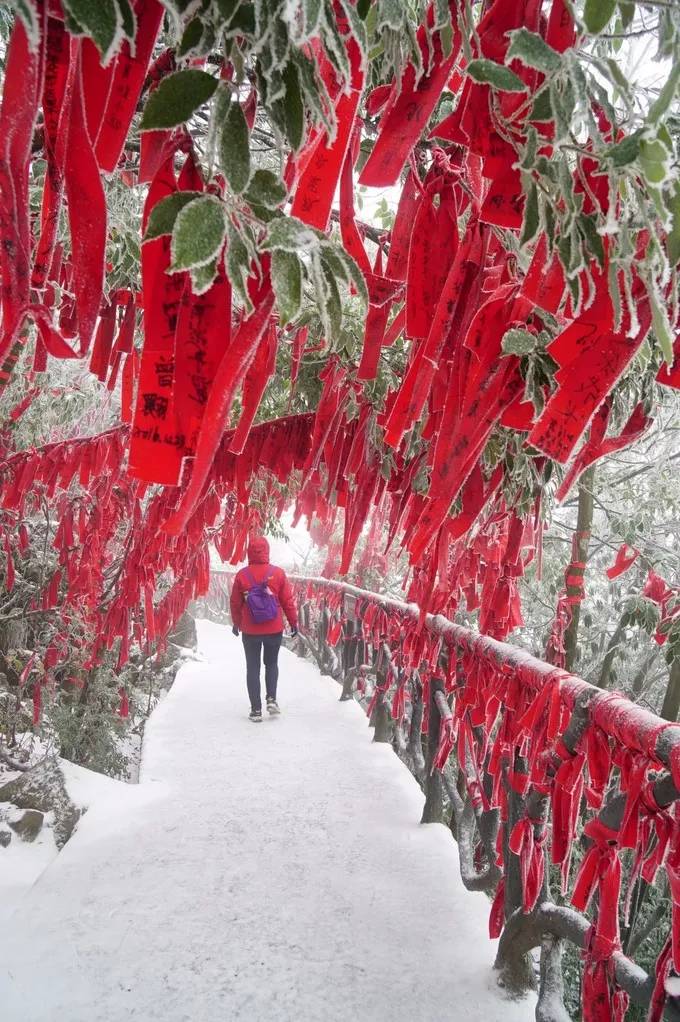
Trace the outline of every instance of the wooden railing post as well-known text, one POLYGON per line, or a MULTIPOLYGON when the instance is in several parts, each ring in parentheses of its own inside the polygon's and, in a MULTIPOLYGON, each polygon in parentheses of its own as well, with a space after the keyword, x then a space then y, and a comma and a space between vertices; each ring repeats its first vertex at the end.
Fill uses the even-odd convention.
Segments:
POLYGON ((352 608, 352 615, 348 615, 344 625, 341 641, 341 657, 343 684, 340 701, 352 700, 358 669, 361 665, 361 654, 360 623, 357 619, 352 608))
POLYGON ((371 721, 374 727, 374 742, 383 743, 390 743, 392 739, 392 724, 391 717, 383 690, 387 685, 391 670, 391 664, 388 658, 388 650, 384 647, 380 647, 376 667, 376 686, 378 690, 376 702, 371 721))
POLYGON ((442 777, 440 771, 433 769, 434 757, 438 746, 441 722, 441 715, 437 702, 436 695, 437 691, 444 693, 444 684, 439 680, 431 677, 429 689, 429 708, 428 731, 425 743, 425 767, 424 780, 425 802, 421 819, 421 823, 444 823, 444 804, 443 797, 444 791, 442 777))

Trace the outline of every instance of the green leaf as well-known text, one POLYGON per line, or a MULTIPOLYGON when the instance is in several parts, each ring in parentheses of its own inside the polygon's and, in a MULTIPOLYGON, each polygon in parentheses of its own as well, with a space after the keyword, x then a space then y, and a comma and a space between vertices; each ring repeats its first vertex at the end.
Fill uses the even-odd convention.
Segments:
POLYGON ((296 255, 281 250, 273 251, 271 263, 271 279, 276 298, 279 314, 279 323, 284 326, 293 320, 299 313, 302 301, 302 266, 296 255))
POLYGON ((196 69, 185 69, 174 73, 163 79, 156 90, 150 94, 143 113, 140 127, 142 131, 168 129, 183 123, 212 96, 218 86, 218 79, 203 71, 196 69))
POLYGON ((244 197, 251 204, 261 206, 272 210, 278 208, 286 199, 287 191, 285 186, 278 176, 271 171, 258 168, 253 174, 244 197))
POLYGON ((635 4, 634 0, 618 0, 621 16, 621 23, 624 30, 628 28, 632 22, 635 14, 635 4))
POLYGON ((524 28, 520 28, 509 33, 511 42, 504 61, 508 63, 514 58, 518 59, 526 66, 531 67, 548 74, 561 70, 562 64, 562 56, 544 41, 541 36, 524 28))
POLYGON ((302 38, 307 40, 317 33, 319 27, 323 6, 322 0, 302 0, 301 7, 301 18, 302 38))
POLYGON ((645 178, 650 184, 662 184, 668 177, 671 154, 661 140, 657 138, 650 141, 641 140, 638 162, 645 178))
POLYGON ((83 34, 91 38, 102 56, 102 63, 107 64, 114 52, 114 48, 119 40, 118 32, 121 25, 122 18, 118 7, 114 0, 64 0, 64 12, 71 17, 81 32, 75 34, 83 34))
POLYGON ((532 180, 527 196, 522 229, 520 240, 520 245, 524 246, 530 242, 535 236, 538 230, 540 222, 538 203, 538 193, 536 185, 532 180))
POLYGON ((544 122, 552 121, 554 116, 552 108, 549 88, 543 88, 535 96, 531 112, 529 116, 529 121, 544 122))
POLYGON ((291 62, 286 66, 283 76, 286 88, 284 103, 284 114, 286 126, 286 134, 293 149, 297 151, 301 146, 304 135, 304 107, 298 74, 295 64, 291 62))
POLYGON ((543 207, 543 215, 549 252, 552 253, 555 241, 556 227, 555 212, 549 202, 546 202, 543 207))
POLYGON ((218 255, 224 243, 227 227, 227 221, 224 206, 214 195, 202 195, 187 204, 177 215, 171 241, 172 271, 191 269, 209 262, 218 255))
POLYGON ((250 154, 250 135, 246 119, 241 104, 237 101, 231 101, 221 130, 219 153, 220 165, 231 188, 237 194, 243 192, 248 185, 251 173, 250 154))
POLYGON ((615 167, 622 167, 628 165, 637 159, 640 149, 640 141, 641 131, 639 130, 627 136, 618 142, 608 147, 606 151, 606 155, 612 162, 615 167))
POLYGON ((571 125, 570 115, 567 107, 564 102, 564 96, 558 87, 557 81, 553 80, 550 85, 549 89, 550 93, 550 99, 555 125, 555 141, 560 141, 569 138, 571 125))
POLYGON ((368 292, 364 276, 354 259, 345 252, 343 248, 325 237, 320 243, 322 258, 335 278, 343 281, 347 284, 352 284, 363 305, 368 305, 368 292))
POLYGON ((214 282, 217 275, 217 260, 212 260, 202 265, 195 267, 190 271, 192 286, 192 290, 195 295, 201 295, 206 293, 211 287, 214 282))
POLYGON ((268 226, 268 235, 261 248, 272 250, 279 249, 293 253, 312 252, 318 248, 320 240, 325 240, 322 235, 313 228, 306 225, 296 218, 288 216, 277 219, 268 226))
POLYGON ((145 242, 172 233, 176 219, 180 211, 190 202, 197 198, 202 193, 191 191, 183 191, 169 195, 157 202, 151 211, 144 238, 145 242))
POLYGON ((521 328, 510 328, 504 335, 502 339, 502 351, 504 355, 510 355, 523 356, 531 354, 535 351, 537 343, 537 336, 521 328))
POLYGON ((120 14, 123 34, 129 41, 134 41, 137 28, 137 18, 129 0, 117 0, 117 2, 120 14))
POLYGON ((515 92, 527 91, 527 87, 518 76, 509 69, 488 59, 477 59, 470 62, 466 69, 471 78, 478 83, 489 84, 502 91, 515 92))
POLYGON ((613 82, 616 84, 622 96, 628 101, 632 101, 633 97, 630 83, 624 74, 616 60, 607 57, 606 64, 613 82))
POLYGON ((253 309, 247 290, 247 281, 249 277, 251 268, 251 259, 243 239, 231 221, 227 228, 226 271, 234 291, 239 295, 248 314, 253 309))
POLYGON ((667 237, 668 257, 672 267, 676 265, 680 260, 680 185, 676 182, 666 201, 666 203, 671 214, 672 225, 667 237))
POLYGON ((534 167, 536 159, 538 147, 538 133, 533 125, 529 125, 525 148, 520 165, 521 169, 529 171, 534 167))
POLYGON ((17 14, 21 19, 24 25, 27 35, 31 51, 35 53, 39 50, 41 39, 41 22, 37 6, 35 0, 15 0, 14 5, 17 14))
POLYGON ((204 25, 202 21, 199 17, 195 17, 189 22, 184 31, 177 50, 178 57, 183 57, 200 45, 204 30, 204 25))
POLYGON ((664 360, 669 367, 673 364, 674 356, 674 334, 663 303, 659 298, 654 283, 648 281, 647 293, 649 298, 652 312, 652 328, 656 339, 662 351, 664 360))
POLYGON ((597 230, 597 220, 595 215, 578 214, 577 222, 583 236, 587 242, 590 251, 596 259, 600 267, 604 269, 605 261, 605 257, 603 241, 597 230))
POLYGON ((666 81, 661 89, 657 98, 650 108, 646 118, 646 123, 655 126, 662 120, 675 96, 680 80, 680 61, 673 65, 666 81))
POLYGON ((583 22, 588 32, 595 35, 600 33, 607 25, 615 11, 617 4, 617 0, 586 0, 583 16, 583 22))
POLYGON ((322 319, 329 341, 334 344, 340 337, 342 322, 342 303, 336 280, 326 262, 322 259, 322 271, 325 284, 325 300, 321 308, 322 319))

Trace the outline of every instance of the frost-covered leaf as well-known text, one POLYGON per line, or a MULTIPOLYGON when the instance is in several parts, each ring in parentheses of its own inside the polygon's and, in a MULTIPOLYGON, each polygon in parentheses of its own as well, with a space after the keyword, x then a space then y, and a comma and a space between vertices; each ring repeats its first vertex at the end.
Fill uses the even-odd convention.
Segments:
POLYGON ((674 339, 674 333, 670 324, 664 302, 657 292, 654 282, 648 281, 647 291, 652 312, 652 329, 661 349, 664 360, 669 366, 673 364, 674 357, 673 353, 674 339))
POLYGON ((541 122, 548 122, 553 120, 553 112, 552 108, 549 88, 546 87, 536 94, 529 118, 530 121, 541 122))
POLYGON ((327 90, 323 82, 316 73, 316 65, 300 50, 293 50, 292 58, 298 73, 299 84, 305 107, 308 109, 317 122, 321 122, 329 134, 333 134, 335 122, 334 110, 327 90))
POLYGON ((672 154, 661 140, 657 138, 649 141, 641 140, 638 161, 639 165, 646 180, 651 184, 661 184, 667 179, 669 172, 669 166, 672 154))
POLYGON ((504 335, 502 339, 502 350, 504 355, 509 355, 524 356, 532 353, 536 350, 537 339, 535 335, 521 328, 510 328, 504 335))
POLYGON ((169 75, 161 81, 157 89, 150 94, 143 113, 140 128, 144 130, 158 130, 171 128, 183 123, 212 96, 218 86, 218 79, 201 70, 195 69, 184 69, 169 75))
MULTIPOLYGON (((299 33, 296 38, 301 42, 307 41, 318 33, 323 7, 323 0, 302 0, 299 6, 299 17, 298 11, 294 11, 295 16, 291 18, 291 22, 299 25, 299 33)), ((295 25, 291 24, 291 32, 295 25)))
POLYGON ((40 44, 40 22, 37 4, 34 0, 15 0, 15 6, 17 15, 21 18, 25 28, 30 48, 33 53, 38 51, 40 44))
POLYGON ((577 222, 583 236, 587 243, 591 253, 595 258, 601 268, 604 268, 605 260, 604 246, 602 236, 598 233, 597 228, 596 217, 592 215, 579 214, 577 222))
POLYGON ((294 253, 310 252, 317 249, 320 240, 325 240, 321 234, 296 218, 288 216, 276 219, 268 227, 268 233, 262 247, 273 251, 277 249, 294 253))
POLYGON ((194 267, 190 272, 193 293, 199 296, 206 293, 212 286, 217 275, 217 260, 212 260, 202 266, 194 267))
POLYGON ((276 249, 272 254, 271 267, 271 276, 273 288, 276 296, 280 325, 284 326, 295 318, 300 311, 302 299, 302 268, 299 260, 295 254, 276 249))
POLYGON ((520 165, 521 169, 530 171, 535 165, 538 147, 538 133, 533 125, 529 125, 524 152, 520 165))
POLYGON ((609 58, 606 61, 606 66, 613 81, 618 88, 622 96, 630 103, 633 99, 633 95, 630 82, 624 74, 616 60, 609 58))
POLYGON ((514 58, 518 59, 525 65, 546 73, 552 73, 560 70, 562 63, 562 59, 559 53, 550 46, 536 33, 532 32, 525 28, 520 28, 509 33, 511 41, 505 59, 507 64, 514 58))
POLYGON ((329 341, 334 344, 340 337, 342 322, 342 302, 335 277, 326 262, 322 260, 321 266, 325 284, 325 299, 322 309, 322 320, 329 341))
POLYGON ((251 173, 250 152, 250 135, 247 122, 241 104, 237 101, 231 101, 221 129, 219 152, 220 166, 232 190, 237 194, 243 192, 248 185, 251 173))
POLYGON ((526 91, 527 87, 521 79, 508 68, 487 59, 481 58, 472 61, 468 64, 466 71, 474 81, 484 84, 489 84, 502 91, 517 92, 526 91))
POLYGON ((251 270, 252 260, 247 247, 241 234, 230 221, 227 230, 227 242, 225 263, 227 275, 235 292, 241 299, 247 312, 252 311, 252 306, 247 289, 247 283, 251 270))
POLYGON ((586 0, 583 16, 583 22, 588 32, 595 35, 600 33, 606 27, 615 11, 617 4, 617 0, 586 0))
POLYGON ((182 35, 177 51, 177 57, 183 57, 195 51, 200 45, 204 32, 204 24, 200 17, 193 17, 186 26, 182 35))
POLYGON ((178 213, 173 231, 171 245, 172 271, 191 269, 209 262, 218 255, 224 243, 227 227, 227 223, 224 205, 213 195, 201 195, 189 203, 178 213))
POLYGON ((271 171, 263 169, 258 169, 253 174, 244 197, 248 203, 258 206, 263 206, 268 209, 276 209, 285 201, 287 193, 286 187, 279 177, 271 171))
POLYGON ((532 181, 529 187, 525 206, 523 223, 520 241, 520 245, 524 246, 530 242, 535 236, 539 228, 540 223, 538 203, 538 193, 536 184, 532 181))
POLYGON ((124 36, 133 44, 136 35, 137 25, 137 18, 134 10, 129 0, 117 0, 121 21, 121 30, 124 36))
POLYGON ((641 132, 638 130, 630 135, 626 136, 618 142, 608 147, 606 151, 606 156, 610 159, 615 167, 623 167, 633 162, 637 159, 640 149, 640 140, 641 132))
POLYGON ((63 0, 64 12, 69 21, 69 29, 73 34, 84 35, 91 38, 102 56, 102 63, 107 65, 122 38, 122 15, 115 0, 63 0))
POLYGON ((178 214, 187 204, 197 198, 202 193, 191 191, 184 191, 175 193, 165 197, 156 204, 151 211, 143 241, 149 241, 164 235, 171 234, 178 214))
POLYGON ((353 285, 358 297, 364 305, 368 305, 368 292, 364 276, 354 259, 340 246, 325 238, 321 243, 322 258, 334 276, 349 285, 353 285))
POLYGON ((668 256, 671 266, 675 266, 680 260, 680 187, 676 182, 666 200, 666 203, 671 214, 671 229, 668 234, 667 240, 668 256))
POLYGON ((297 151, 302 144, 304 136, 304 106, 297 69, 294 63, 289 62, 283 74, 286 89, 286 93, 283 102, 287 137, 293 149, 297 151))

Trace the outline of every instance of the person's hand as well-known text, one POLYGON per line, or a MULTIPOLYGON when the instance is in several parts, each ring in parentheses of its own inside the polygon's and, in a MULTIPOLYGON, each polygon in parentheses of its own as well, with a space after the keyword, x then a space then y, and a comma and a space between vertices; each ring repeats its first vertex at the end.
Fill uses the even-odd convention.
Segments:
POLYGON ((237 637, 238 637, 239 633, 239 629, 235 624, 232 628, 232 634, 237 637))
POLYGON ((291 630, 290 635, 292 639, 298 635, 298 628, 296 627, 292 627, 291 630))

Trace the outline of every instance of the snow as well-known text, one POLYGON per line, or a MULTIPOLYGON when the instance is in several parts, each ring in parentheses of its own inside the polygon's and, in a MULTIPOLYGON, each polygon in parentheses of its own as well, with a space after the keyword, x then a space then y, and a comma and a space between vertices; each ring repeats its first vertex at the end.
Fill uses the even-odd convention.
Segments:
MULTIPOLYGON (((35 840, 28 844, 14 834, 8 847, 0 849, 0 927, 2 927, 13 912, 21 903, 26 894, 58 854, 52 828, 54 822, 53 812, 45 815, 43 827, 35 840)), ((105 813, 118 809, 124 811, 134 800, 143 801, 147 794, 147 790, 139 791, 125 782, 114 780, 96 772, 83 768, 64 759, 59 760, 71 801, 86 814, 94 803, 105 813)), ((0 817, 5 817, 8 823, 2 825, 2 829, 9 829, 7 825, 13 816, 21 816, 23 811, 14 809, 7 803, 0 803, 0 817)), ((2 991, 2 980, 0 976, 0 991, 2 991)), ((2 780, 10 780, 9 775, 2 780)))
POLYGON ((71 840, 33 886, 0 934, 0 1000, 3 1022, 124 1022, 225 1022, 339 1022, 355 1018, 386 1022, 442 1022, 461 1015, 468 1022, 526 1022, 533 1017, 534 1000, 504 1001, 492 969, 495 947, 487 936, 488 900, 462 889, 455 844, 444 826, 418 824, 423 800, 419 787, 388 746, 375 745, 358 704, 338 702, 339 686, 285 649, 281 651, 280 717, 255 726, 248 721, 241 644, 222 626, 199 621, 199 645, 207 660, 184 664, 169 695, 158 706, 146 727, 139 786, 123 785, 69 769, 69 789, 91 804, 71 840))

